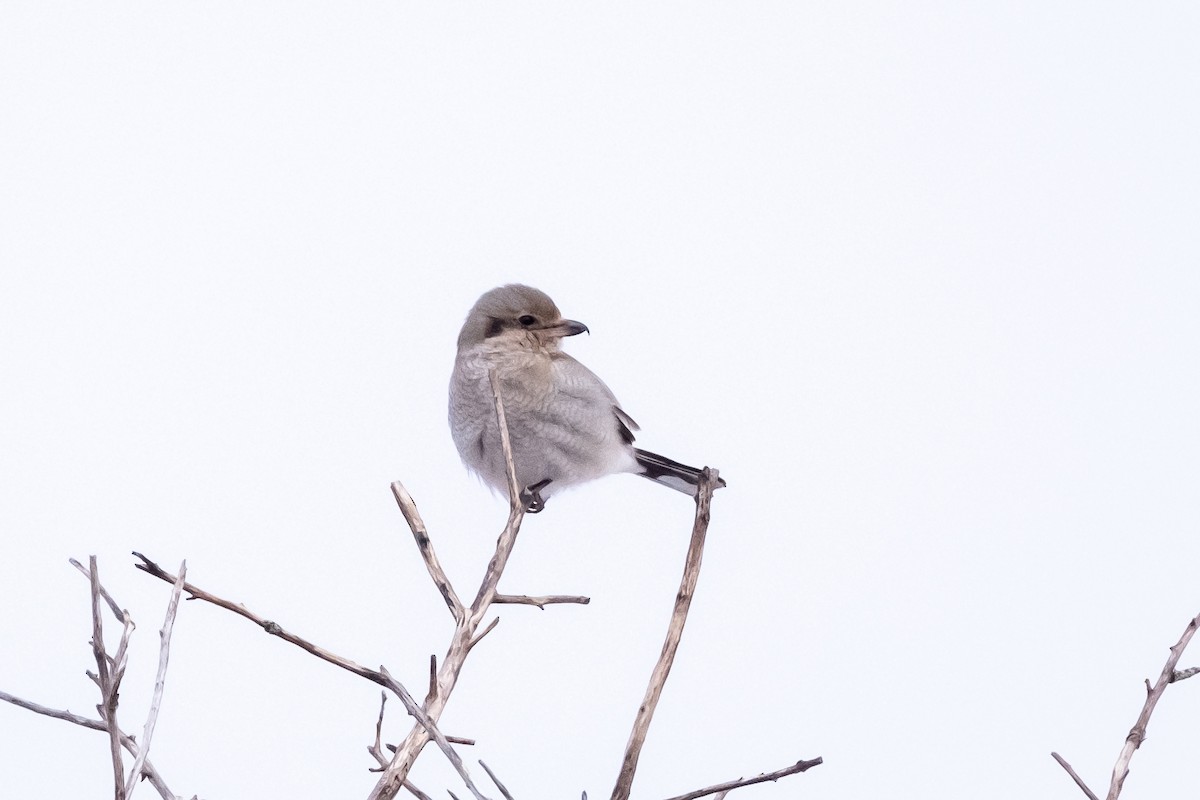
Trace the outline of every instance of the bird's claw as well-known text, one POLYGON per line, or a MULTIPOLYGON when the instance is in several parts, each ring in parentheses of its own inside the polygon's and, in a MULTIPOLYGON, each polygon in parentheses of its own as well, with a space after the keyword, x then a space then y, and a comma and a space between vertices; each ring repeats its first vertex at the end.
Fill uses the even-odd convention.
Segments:
POLYGON ((521 499, 524 504, 527 513, 535 514, 541 512, 545 507, 545 501, 541 496, 539 492, 551 483, 551 479, 544 479, 524 489, 521 493, 521 499))

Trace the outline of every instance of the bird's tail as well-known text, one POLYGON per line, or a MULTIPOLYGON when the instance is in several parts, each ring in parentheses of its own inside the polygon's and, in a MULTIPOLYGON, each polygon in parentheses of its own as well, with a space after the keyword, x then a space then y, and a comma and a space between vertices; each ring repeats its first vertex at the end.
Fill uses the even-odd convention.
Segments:
MULTIPOLYGON (((691 496, 696 496, 701 476, 701 470, 694 468, 642 449, 634 448, 635 459, 643 470, 640 474, 644 477, 691 496)), ((723 487, 727 484, 724 479, 718 478, 718 487, 723 487)))

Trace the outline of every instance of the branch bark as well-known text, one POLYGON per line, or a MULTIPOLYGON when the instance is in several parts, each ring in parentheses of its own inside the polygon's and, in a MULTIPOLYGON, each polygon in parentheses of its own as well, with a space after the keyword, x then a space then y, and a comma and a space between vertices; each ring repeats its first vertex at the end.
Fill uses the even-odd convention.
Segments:
POLYGON ((101 594, 96 556, 89 556, 89 575, 91 594, 92 634, 92 647, 97 666, 97 681, 101 694, 101 702, 97 705, 97 709, 109 735, 111 760, 114 777, 114 797, 118 800, 126 800, 125 779, 121 748, 121 733, 116 716, 120 681, 123 673, 128 638, 133 626, 128 612, 122 610, 123 631, 116 657, 110 660, 104 643, 102 615, 100 606, 101 594))
MULTIPOLYGON (((1189 622, 1177 643, 1170 648, 1170 654, 1154 687, 1146 680, 1147 698, 1135 724, 1128 735, 1114 767, 1106 800, 1118 800, 1129 771, 1129 764, 1133 755, 1145 739, 1150 717, 1168 685, 1180 681, 1200 672, 1197 668, 1178 671, 1176 667, 1184 651, 1200 625, 1200 614, 1189 622)), ((1090 800, 1099 800, 1097 795, 1091 790, 1065 759, 1056 752, 1051 752, 1052 757, 1058 762, 1090 800)))
POLYGON ((612 800, 628 800, 641 751, 657 704, 673 663, 699 576, 705 539, 710 518, 710 510, 713 493, 719 484, 718 470, 706 468, 703 471, 696 498, 696 511, 691 540, 685 561, 684 571, 665 641, 658 661, 654 669, 643 701, 636 715, 631 735, 625 751, 620 772, 611 796, 612 800))
POLYGON ((1168 685, 1177 680, 1175 668, 1182 654, 1200 625, 1200 615, 1196 615, 1188 624, 1178 642, 1170 648, 1170 654, 1155 685, 1151 688, 1147 680, 1147 698, 1138 719, 1128 735, 1114 768, 1107 800, 1117 800, 1129 771, 1129 763, 1134 753, 1144 741, 1150 717, 1168 685))
POLYGON ((160 654, 158 668, 150 707, 144 727, 140 750, 136 756, 125 786, 126 798, 131 797, 148 754, 162 701, 168 664, 171 637, 186 573, 186 560, 180 564, 179 576, 175 582, 166 613, 163 627, 160 631, 160 654))
POLYGON ((1052 757, 1058 762, 1090 800, 1099 800, 1095 793, 1091 790, 1068 762, 1056 752, 1051 752, 1052 757))
POLYGON ((765 773, 749 779, 739 779, 701 789, 671 798, 668 800, 693 800, 713 794, 718 794, 722 797, 734 789, 768 781, 776 781, 780 778, 799 773, 804 772, 813 767, 823 763, 823 759, 819 757, 808 761, 802 760, 797 762, 793 765, 770 773, 765 773))

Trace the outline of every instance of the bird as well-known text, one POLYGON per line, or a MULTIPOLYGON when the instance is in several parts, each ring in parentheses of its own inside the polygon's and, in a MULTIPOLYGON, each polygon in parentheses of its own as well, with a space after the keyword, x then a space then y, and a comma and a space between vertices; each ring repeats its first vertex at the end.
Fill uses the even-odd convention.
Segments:
POLYGON ((465 465, 493 489, 507 494, 507 469, 502 449, 489 372, 496 371, 508 427, 517 482, 527 512, 540 513, 549 497, 561 490, 612 474, 633 473, 694 497, 698 493, 701 470, 633 446, 638 424, 624 411, 612 391, 593 372, 561 349, 562 339, 590 331, 584 323, 564 318, 548 294, 524 284, 507 284, 483 293, 468 313, 457 340, 457 352, 449 387, 449 424, 455 445, 465 465))

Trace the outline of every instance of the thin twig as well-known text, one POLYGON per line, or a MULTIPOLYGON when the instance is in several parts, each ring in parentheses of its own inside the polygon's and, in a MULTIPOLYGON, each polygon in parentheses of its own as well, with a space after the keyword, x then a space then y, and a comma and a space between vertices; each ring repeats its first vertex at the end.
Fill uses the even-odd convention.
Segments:
POLYGON ((471 640, 468 646, 468 649, 472 649, 489 633, 497 626, 500 618, 496 617, 486 626, 484 630, 471 640))
POLYGON ((428 706, 429 702, 437 695, 437 661, 436 654, 431 654, 430 658, 429 679, 429 686, 425 700, 425 706, 428 706))
POLYGON ((515 800, 502 782, 498 778, 485 762, 480 759, 479 763, 500 791, 503 796, 507 800, 515 800))
POLYGON ((167 609, 163 627, 160 631, 160 651, 158 668, 149 712, 144 727, 140 750, 131 769, 126 783, 125 792, 127 798, 132 795, 149 751, 162 701, 169 656, 171 636, 186 573, 186 560, 181 563, 178 577, 175 583, 167 609))
POLYGON ((590 603, 590 598, 583 596, 554 595, 548 596, 508 595, 499 593, 494 596, 492 603, 497 604, 517 604, 532 605, 544 610, 546 605, 559 604, 577 604, 586 605, 590 603))
POLYGON ((1196 615, 1188 624, 1180 639, 1170 650, 1170 654, 1155 685, 1151 689, 1147 680, 1148 693, 1144 706, 1128 736, 1114 768, 1107 800, 1117 800, 1129 771, 1129 763, 1134 753, 1145 739, 1146 731, 1151 714, 1166 688, 1173 681, 1176 666, 1185 649, 1200 625, 1200 615, 1196 615))
MULTIPOLYGON (((102 617, 100 609, 101 594, 96 556, 92 555, 89 559, 89 577, 91 589, 92 635, 92 649, 98 668, 97 676, 102 699, 97 708, 109 734, 112 765, 114 776, 114 795, 117 800, 125 800, 124 768, 121 752, 121 735, 116 714, 118 699, 119 678, 122 668, 119 659, 110 665, 104 642, 102 617)), ((129 630, 129 615, 124 613, 125 632, 129 630)), ((124 635, 122 645, 126 644, 124 635)))
MULTIPOLYGON (((228 610, 251 621, 268 633, 296 646, 325 661, 385 687, 385 680, 380 673, 337 655, 301 637, 287 631, 276 623, 262 617, 247 609, 244 605, 227 600, 201 589, 193 584, 185 582, 182 590, 191 596, 187 599, 198 599, 228 610)), ((133 565, 138 569, 173 585, 178 579, 144 555, 136 551, 132 554, 143 563, 133 565)))
MULTIPOLYGON (((10 703, 38 714, 66 721, 79 726, 107 733, 108 728, 105 722, 88 718, 66 711, 51 708, 17 697, 0 690, 0 700, 10 703)), ((156 789, 164 800, 176 800, 177 796, 166 786, 165 782, 154 766, 147 759, 142 766, 142 772, 156 789)), ((131 736, 121 733, 121 745, 136 758, 141 750, 131 736)))
POLYGON ((436 555, 424 523, 410 494, 400 482, 392 482, 391 489, 395 499, 413 535, 431 578, 439 590, 456 621, 460 620, 464 611, 464 607, 454 590, 436 555))
POLYGON ((1178 670, 1172 673, 1170 683, 1176 683, 1199 674, 1200 674, 1200 667, 1193 667, 1182 670, 1178 670))
POLYGON ((776 781, 780 778, 799 773, 804 772, 813 767, 823 763, 823 759, 819 757, 808 761, 802 760, 791 766, 769 773, 765 773, 749 779, 739 779, 701 789, 671 798, 668 800, 692 800, 712 794, 725 793, 741 787, 769 781, 776 781))
POLYGON ((696 511, 691 539, 685 562, 684 571, 665 641, 658 661, 652 673, 648 688, 636 715, 631 735, 625 751, 620 772, 611 796, 612 800, 628 800, 641 751, 657 704, 673 663, 699 576, 705 539, 710 517, 711 499, 720 479, 716 469, 703 469, 696 498, 696 511))
POLYGON ((419 800, 432 800, 431 797, 419 789, 409 781, 406 779, 403 783, 403 787, 419 800))
MULTIPOLYGON (((114 599, 102 585, 100 589, 101 596, 109 607, 113 614, 119 621, 123 621, 126 612, 121 609, 114 599)), ((82 573, 82 575, 90 580, 90 572, 77 560, 73 558, 69 558, 69 563, 82 573)))
MULTIPOLYGON (((473 746, 476 744, 476 740, 468 738, 450 735, 446 735, 446 740, 452 744, 457 744, 465 746, 473 746)), ((393 744, 387 744, 386 746, 389 751, 394 753, 398 750, 398 746, 393 744)))
POLYGON ((384 716, 387 696, 386 692, 381 692, 381 704, 375 728, 375 739, 373 744, 368 747, 368 752, 375 758, 380 766, 369 771, 382 771, 388 765, 388 758, 383 754, 382 735, 382 727, 384 716))
POLYGON ((1052 757, 1058 762, 1090 800, 1099 800, 1095 793, 1091 790, 1068 762, 1056 752, 1051 752, 1052 757))

